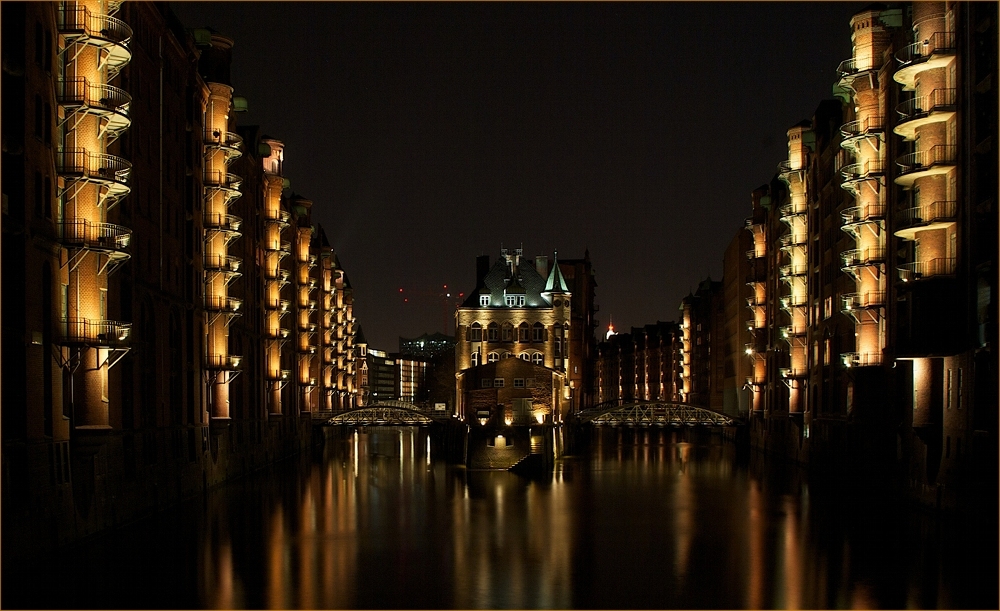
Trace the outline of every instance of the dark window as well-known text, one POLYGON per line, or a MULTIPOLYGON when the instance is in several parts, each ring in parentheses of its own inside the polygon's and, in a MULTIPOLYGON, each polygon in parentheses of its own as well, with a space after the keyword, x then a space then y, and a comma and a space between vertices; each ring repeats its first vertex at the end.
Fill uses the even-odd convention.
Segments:
POLYGON ((533 326, 533 338, 532 338, 534 342, 543 342, 545 338, 545 331, 543 325, 540 323, 535 323, 533 326))
POLYGON ((482 331, 480 323, 477 322, 472 324, 471 330, 470 341, 482 341, 482 331))
POLYGON ((35 95, 35 127, 34 131, 37 138, 42 138, 44 134, 44 117, 43 113, 44 109, 42 100, 40 95, 35 95))
POLYGON ((496 322, 491 322, 488 326, 488 341, 493 342, 499 341, 499 327, 496 322))
POLYGON ((34 201, 35 216, 40 217, 43 215, 44 201, 42 177, 40 173, 36 171, 34 183, 35 188, 34 201))
POLYGON ((521 323, 518 328, 519 330, 519 342, 528 342, 530 339, 530 335, 529 328, 527 323, 521 323))
POLYGON ((47 219, 52 220, 52 206, 50 201, 52 194, 52 182, 50 177, 46 176, 44 179, 43 198, 43 216, 47 219))
POLYGON ((52 116, 52 110, 51 106, 48 102, 44 102, 44 140, 46 144, 51 144, 52 138, 52 125, 53 121, 52 116))

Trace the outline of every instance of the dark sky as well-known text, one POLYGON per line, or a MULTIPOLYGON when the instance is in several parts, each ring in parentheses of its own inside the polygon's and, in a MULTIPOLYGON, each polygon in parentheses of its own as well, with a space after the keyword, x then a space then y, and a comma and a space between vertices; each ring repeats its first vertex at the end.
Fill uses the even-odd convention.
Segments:
POLYGON ((232 79, 236 95, 247 97, 251 110, 238 119, 286 143, 285 173, 294 191, 314 201, 314 217, 323 225, 355 289, 355 311, 371 346, 395 352, 398 338, 451 330, 453 319, 443 294, 474 289, 476 256, 523 245, 525 255, 559 253, 560 258, 580 258, 588 248, 596 274, 602 332, 610 316, 619 330, 676 317, 680 300, 704 278, 721 279, 723 251, 750 213, 750 191, 772 179, 777 162, 786 158, 785 130, 812 115, 820 101, 830 97, 838 63, 851 55, 849 18, 863 3, 395 3, 183 2, 171 4, 187 27, 210 26, 235 39, 232 79))

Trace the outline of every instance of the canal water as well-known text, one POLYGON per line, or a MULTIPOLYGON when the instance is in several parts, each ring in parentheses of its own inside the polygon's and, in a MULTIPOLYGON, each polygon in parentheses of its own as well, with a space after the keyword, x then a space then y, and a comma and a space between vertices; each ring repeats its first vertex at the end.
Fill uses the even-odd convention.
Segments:
POLYGON ((716 608, 997 608, 997 532, 938 520, 886 495, 816 482, 799 469, 750 456, 737 458, 733 446, 713 436, 694 438, 668 431, 650 431, 622 440, 613 429, 595 434, 586 454, 556 461, 553 471, 533 476, 462 469, 437 460, 425 428, 371 428, 331 439, 321 451, 212 491, 208 495, 63 552, 40 567, 4 567, 4 608, 394 608, 716 608))

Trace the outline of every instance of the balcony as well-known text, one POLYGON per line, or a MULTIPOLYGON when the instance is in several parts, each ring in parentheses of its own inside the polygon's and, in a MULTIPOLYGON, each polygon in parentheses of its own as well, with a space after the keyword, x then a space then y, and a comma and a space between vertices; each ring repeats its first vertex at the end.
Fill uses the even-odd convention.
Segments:
POLYGON ((238 235, 242 220, 239 216, 219 213, 205 212, 203 221, 205 229, 230 233, 234 233, 238 235))
POLYGON ((289 329, 285 328, 278 327, 276 328, 271 328, 267 329, 266 334, 267 339, 277 339, 282 340, 287 339, 290 332, 289 329))
POLYGON ((779 268, 779 273, 781 278, 785 278, 796 277, 806 275, 808 269, 808 265, 801 265, 787 264, 779 268))
POLYGON ((790 181, 792 176, 796 174, 796 176, 805 171, 805 163, 799 163, 795 164, 790 160, 780 161, 777 167, 778 174, 780 179, 787 183, 790 181))
POLYGON ((932 123, 947 121, 956 114, 957 92, 954 88, 934 89, 930 94, 914 98, 897 105, 896 111, 900 118, 898 123, 894 128, 894 132, 907 140, 914 140, 916 128, 932 123))
MULTIPOLYGON (((114 140, 131 125, 130 112, 131 97, 126 91, 110 85, 90 83, 86 78, 75 78, 73 79, 62 79, 57 82, 56 90, 57 102, 68 111, 88 113, 99 116, 104 123, 103 127, 109 139, 114 140)), ((67 112, 67 117, 72 113, 67 112)))
POLYGON ((290 213, 286 211, 278 209, 274 210, 270 209, 265 209, 262 213, 263 219, 267 222, 277 223, 282 226, 288 226, 290 222, 290 213))
POLYGON ((780 376, 784 379, 803 379, 808 377, 808 369, 802 368, 780 368, 779 371, 780 376))
POLYGON ((841 212, 843 223, 843 229, 849 232, 853 233, 853 229, 858 225, 868 223, 878 222, 885 218, 885 205, 880 203, 875 203, 862 206, 858 206, 847 209, 841 212))
POLYGON ((237 133, 223 131, 219 129, 206 129, 204 133, 204 145, 209 148, 221 150, 225 153, 227 162, 234 160, 242 155, 242 148, 243 140, 237 133))
POLYGON ((317 329, 317 325, 314 323, 299 323, 299 331, 302 333, 315 333, 317 329))
POLYGON ((841 126, 840 130, 843 138, 841 142, 842 148, 857 151, 861 141, 867 138, 876 137, 880 138, 885 130, 884 126, 885 122, 883 116, 872 116, 862 119, 849 122, 841 126))
POLYGON ((904 90, 911 91, 915 89, 916 76, 923 71, 947 66, 953 60, 957 50, 955 34, 948 32, 936 32, 926 39, 914 43, 905 47, 896 53, 895 58, 901 64, 893 75, 894 80, 902 85, 904 90))
POLYGON ((885 307, 886 291, 870 291, 862 293, 853 293, 843 294, 841 297, 842 306, 841 310, 846 313, 860 310, 885 307))
POLYGON ((316 346, 311 345, 307 345, 303 346, 301 344, 298 348, 298 352, 302 354, 307 354, 311 355, 315 354, 317 349, 316 346))
POLYGON ((803 217, 807 212, 807 206, 804 202, 796 204, 792 203, 783 206, 779 208, 779 212, 780 220, 786 223, 790 224, 799 217, 803 217))
POLYGON ((234 314, 238 312, 242 304, 242 300, 234 297, 215 295, 206 295, 204 300, 206 310, 217 312, 234 314))
POLYGON ((913 241, 918 231, 944 228, 956 221, 957 217, 957 201, 935 201, 928 205, 913 207, 902 211, 897 218, 895 236, 913 241))
POLYGON ((242 356, 225 355, 207 355, 205 362, 205 369, 223 371, 240 371, 242 356))
POLYGON ((68 43, 84 44, 98 47, 105 52, 103 59, 107 66, 109 81, 131 60, 131 53, 127 47, 133 32, 125 22, 109 15, 93 13, 85 7, 72 4, 60 6, 57 12, 57 29, 68 43))
POLYGON ((129 193, 128 183, 133 165, 128 161, 115 155, 94 153, 82 148, 74 148, 56 152, 56 170, 63 177, 69 180, 82 180, 97 183, 106 189, 102 196, 116 201, 129 193))
POLYGON ((841 254, 843 270, 849 272, 856 268, 860 267, 884 264, 886 257, 886 249, 883 247, 872 247, 864 249, 854 249, 845 251, 841 254))
POLYGON ((843 61, 838 65, 837 70, 841 84, 849 84, 858 76, 865 72, 876 70, 881 66, 875 65, 872 57, 859 57, 857 58, 851 58, 843 61))
POLYGON ((841 187, 856 193, 858 188, 858 183, 869 180, 880 180, 885 174, 886 169, 885 164, 882 160, 873 159, 862 163, 856 163, 843 166, 840 171, 843 179, 841 187))
POLYGON ((286 313, 288 310, 290 304, 289 300, 281 299, 271 299, 264 302, 264 308, 272 310, 276 310, 282 313, 286 313))
POLYGON ((956 258, 935 258, 924 261, 911 263, 900 266, 897 269, 899 280, 904 283, 918 281, 937 276, 951 276, 955 275, 957 262, 956 258))
POLYGON ((793 308, 806 306, 808 302, 808 295, 788 295, 780 298, 781 308, 787 310, 793 308))
POLYGON ((227 206, 242 195, 239 189, 242 182, 242 178, 233 174, 216 170, 205 170, 203 182, 211 197, 213 191, 221 191, 224 195, 225 200, 223 204, 227 206))
POLYGON ((846 367, 851 368, 877 366, 883 365, 883 356, 881 352, 848 352, 841 354, 842 361, 846 367))
POLYGON ((125 227, 108 223, 93 222, 83 219, 60 222, 59 225, 61 243, 66 246, 104 252, 113 258, 127 259, 130 255, 125 250, 130 245, 131 230, 125 227))
POLYGON ((287 381, 291 376, 291 370, 270 370, 265 373, 266 379, 270 381, 287 381))
POLYGON ((766 253, 762 252, 758 253, 755 248, 750 250, 746 251, 746 257, 751 260, 759 258, 764 257, 766 253))
POLYGON ((782 250, 787 250, 791 248, 803 246, 807 243, 808 237, 805 232, 797 233, 793 232, 782 235, 779 239, 779 242, 782 250))
POLYGON ((945 174, 951 170, 956 164, 957 147, 953 145, 939 145, 933 146, 929 149, 903 155, 897 158, 896 162, 900 169, 900 173, 895 179, 895 183, 906 188, 911 188, 916 180, 929 176, 945 174))
POLYGON ((232 274, 239 272, 241 263, 244 261, 238 257, 232 257, 228 255, 215 255, 206 253, 204 258, 205 268, 206 271, 227 273, 232 274))
POLYGON ((61 320, 58 324, 57 335, 57 342, 63 345, 80 345, 96 347, 107 347, 111 348, 125 346, 129 339, 132 323, 97 319, 70 318, 61 320))

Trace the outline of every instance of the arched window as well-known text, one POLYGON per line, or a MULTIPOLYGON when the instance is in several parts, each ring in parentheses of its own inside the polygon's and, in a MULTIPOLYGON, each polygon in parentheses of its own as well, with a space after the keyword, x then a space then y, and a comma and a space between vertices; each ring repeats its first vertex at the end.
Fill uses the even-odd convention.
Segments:
POLYGON ((488 341, 493 342, 499 341, 499 325, 495 322, 490 322, 487 328, 488 332, 488 341))
POLYGON ((525 361, 530 362, 531 358, 531 354, 527 352, 523 352, 518 355, 521 359, 525 361))
POLYGON ((498 361, 499 359, 499 355, 498 353, 494 351, 489 353, 487 359, 489 363, 493 363, 498 361))
POLYGON ((513 342, 513 327, 511 323, 505 322, 502 327, 502 333, 501 337, 502 341, 507 342, 513 342))
POLYGON ((502 359, 506 359, 511 357, 514 355, 511 353, 512 352, 506 351, 502 353, 501 357, 502 359))
POLYGON ((472 353, 471 358, 471 364, 474 368, 475 367, 479 365, 479 360, 480 356, 478 351, 472 353))
POLYGON ((532 342, 543 342, 545 339, 545 330, 543 326, 540 322, 535 322, 532 328, 533 329, 532 342))
POLYGON ((471 327, 471 332, 470 341, 482 341, 482 329, 480 323, 474 322, 471 327))
POLYGON ((530 339, 530 333, 528 324, 526 322, 522 322, 518 328, 518 341, 527 343, 530 339))
POLYGON ((540 352, 536 352, 531 355, 531 362, 536 365, 544 365, 544 355, 540 352))

